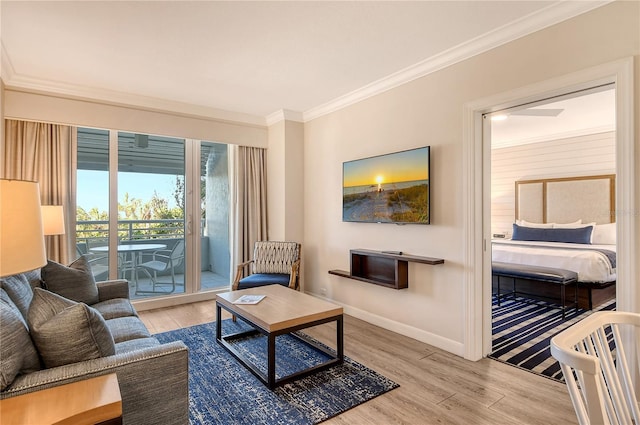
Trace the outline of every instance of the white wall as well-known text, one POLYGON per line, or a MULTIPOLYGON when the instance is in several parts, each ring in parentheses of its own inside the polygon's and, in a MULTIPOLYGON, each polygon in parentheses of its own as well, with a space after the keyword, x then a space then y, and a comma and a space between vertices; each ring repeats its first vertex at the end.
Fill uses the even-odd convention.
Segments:
POLYGON ((259 126, 179 113, 151 110, 133 106, 117 105, 64 97, 42 93, 33 93, 5 88, 2 93, 5 100, 5 118, 53 123, 74 126, 82 126, 144 133, 182 138, 189 138, 214 142, 259 147, 267 147, 267 126, 259 126))
POLYGON ((274 213, 268 215, 269 239, 302 242, 304 230, 302 208, 304 172, 303 162, 304 140, 304 127, 302 123, 288 120, 284 120, 269 126, 268 134, 267 167, 268 173, 267 186, 268 210, 274 213))
POLYGON ((567 138, 504 148, 492 149, 491 162, 491 209, 492 233, 506 233, 510 235, 515 217, 515 182, 520 180, 611 174, 615 174, 616 167, 615 156, 615 133, 607 132, 578 137, 567 138))
POLYGON ((284 240, 285 228, 285 215, 286 211, 284 186, 285 182, 285 151, 286 147, 285 134, 285 121, 283 120, 269 126, 268 131, 267 170, 267 208, 269 212, 268 217, 268 238, 271 240, 284 240))
MULTIPOLYGON (((330 298, 344 305, 348 313, 462 355, 464 351, 463 271, 464 233, 463 201, 461 192, 463 117, 464 105, 477 100, 630 56, 637 56, 640 52, 639 28, 640 4, 636 2, 616 2, 492 50, 305 124, 305 278, 307 291, 330 298), (411 148, 425 145, 432 145, 432 226, 346 223, 341 222, 341 168, 344 161, 411 148), (407 253, 445 258, 445 264, 436 266, 410 264, 409 289, 394 290, 327 274, 329 269, 349 269, 349 251, 352 247, 385 250, 401 250, 407 253)), ((635 66, 636 100, 639 92, 640 71, 635 66)))

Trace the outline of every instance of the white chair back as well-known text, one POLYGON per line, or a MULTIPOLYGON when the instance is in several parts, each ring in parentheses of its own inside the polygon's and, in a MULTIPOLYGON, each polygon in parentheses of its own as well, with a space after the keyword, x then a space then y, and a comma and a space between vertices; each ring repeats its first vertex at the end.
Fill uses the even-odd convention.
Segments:
POLYGON ((173 263, 173 267, 177 267, 182 264, 183 261, 185 256, 185 243, 183 238, 176 243, 171 253, 171 258, 173 263))
POLYGON ((615 425, 640 424, 640 415, 633 381, 631 377, 631 366, 635 363, 636 370, 640 370, 639 356, 640 344, 640 314, 611 311, 594 313, 552 338, 550 343, 552 355, 560 364, 578 420, 581 425, 594 424, 615 425))

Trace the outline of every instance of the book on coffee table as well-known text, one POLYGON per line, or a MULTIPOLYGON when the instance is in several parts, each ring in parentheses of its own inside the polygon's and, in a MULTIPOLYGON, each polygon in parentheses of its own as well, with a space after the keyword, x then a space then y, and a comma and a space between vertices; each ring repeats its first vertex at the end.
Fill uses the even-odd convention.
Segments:
POLYGON ((266 295, 244 295, 237 299, 237 300, 233 301, 233 304, 256 304, 266 297, 266 295))

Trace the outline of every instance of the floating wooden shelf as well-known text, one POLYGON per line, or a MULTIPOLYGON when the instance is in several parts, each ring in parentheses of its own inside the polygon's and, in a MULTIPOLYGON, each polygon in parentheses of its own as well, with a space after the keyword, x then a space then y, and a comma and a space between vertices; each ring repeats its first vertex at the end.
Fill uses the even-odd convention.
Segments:
POLYGON ((330 274, 396 289, 403 289, 408 287, 408 262, 414 262, 432 265, 443 264, 445 259, 418 256, 405 254, 398 254, 362 249, 350 250, 351 262, 351 272, 340 270, 329 270, 330 274))

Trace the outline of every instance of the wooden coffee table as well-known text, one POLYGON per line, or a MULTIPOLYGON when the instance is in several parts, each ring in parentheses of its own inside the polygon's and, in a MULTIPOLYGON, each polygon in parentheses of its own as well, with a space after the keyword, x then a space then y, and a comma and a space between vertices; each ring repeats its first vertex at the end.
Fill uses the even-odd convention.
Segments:
POLYGON ((216 305, 216 340, 270 389, 280 385, 343 362, 343 311, 342 307, 280 285, 272 285, 217 294, 216 305), (277 335, 290 334, 310 346, 326 354, 330 357, 327 361, 276 380, 276 353, 275 346, 277 335), (267 373, 262 372, 228 341, 260 333, 268 337, 267 354, 267 373), (332 321, 336 321, 336 352, 292 332, 332 321), (222 336, 221 309, 225 309, 250 325, 255 329, 222 336), (235 300, 246 294, 267 296, 256 305, 234 304, 235 300))

